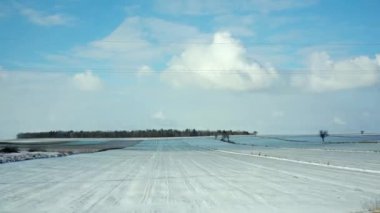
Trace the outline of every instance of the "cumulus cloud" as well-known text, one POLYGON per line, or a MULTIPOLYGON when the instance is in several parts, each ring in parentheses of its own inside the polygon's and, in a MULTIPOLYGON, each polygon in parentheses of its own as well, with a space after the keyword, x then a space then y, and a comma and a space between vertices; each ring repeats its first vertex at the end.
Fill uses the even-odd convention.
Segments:
POLYGON ((93 74, 91 70, 87 70, 84 72, 75 74, 72 80, 77 88, 83 91, 94 91, 102 89, 103 85, 101 79, 95 75, 93 74))
POLYGON ((39 11, 29 8, 24 7, 20 9, 20 13, 24 16, 31 22, 38 25, 45 26, 68 25, 72 20, 72 18, 66 15, 60 14, 45 14, 39 11))
POLYGON ((216 32, 210 44, 190 44, 181 54, 174 57, 169 61, 167 67, 162 74, 162 78, 170 82, 175 86, 198 86, 209 89, 220 89, 236 91, 248 91, 257 90, 269 87, 278 76, 276 70, 268 64, 264 66, 254 61, 248 59, 245 48, 227 32, 216 32))
POLYGON ((332 60, 327 52, 318 52, 312 54, 309 61, 309 68, 310 72, 306 75, 294 75, 292 79, 292 84, 295 86, 306 88, 312 91, 321 92, 356 88, 372 86, 379 82, 380 78, 380 55, 378 55, 373 59, 366 56, 361 56, 354 58, 337 61, 332 60))

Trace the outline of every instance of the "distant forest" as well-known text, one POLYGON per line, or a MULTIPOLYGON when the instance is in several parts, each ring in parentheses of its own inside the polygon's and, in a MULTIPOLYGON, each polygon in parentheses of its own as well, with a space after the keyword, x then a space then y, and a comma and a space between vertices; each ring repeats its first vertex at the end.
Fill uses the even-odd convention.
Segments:
POLYGON ((232 135, 247 135, 251 134, 247 131, 218 130, 217 131, 188 129, 184 130, 164 129, 158 129, 160 130, 152 129, 146 130, 119 131, 59 131, 37 132, 33 132, 19 133, 17 136, 18 139, 43 138, 129 138, 152 137, 184 137, 207 136, 212 136, 225 134, 232 135))

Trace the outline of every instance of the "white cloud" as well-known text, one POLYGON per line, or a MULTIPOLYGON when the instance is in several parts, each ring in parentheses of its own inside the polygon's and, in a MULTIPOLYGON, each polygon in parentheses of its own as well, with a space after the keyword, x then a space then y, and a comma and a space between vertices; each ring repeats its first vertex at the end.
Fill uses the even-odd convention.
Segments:
POLYGON ((72 79, 75 85, 78 88, 83 91, 94 91, 102 89, 103 85, 101 79, 95 75, 93 74, 91 70, 87 70, 86 72, 80 73, 74 75, 73 79, 72 79))
POLYGON ((338 125, 346 125, 347 123, 345 121, 338 117, 334 117, 333 119, 333 123, 337 124, 338 125))
POLYGON ((166 56, 166 55, 178 52, 186 41, 192 38, 196 38, 202 35, 195 27, 190 26, 167 21, 161 19, 155 18, 128 17, 112 32, 107 36, 101 39, 92 42, 87 45, 76 48, 73 53, 75 57, 109 61, 114 65, 118 66, 125 69, 134 69, 144 64, 148 64, 166 56))
POLYGON ((160 121, 166 120, 166 117, 162 111, 158 111, 152 115, 152 118, 158 120, 162 120, 160 121))
POLYGON ((23 7, 20 9, 20 13, 24 16, 31 22, 38 25, 45 26, 68 25, 72 20, 72 18, 66 15, 62 14, 45 14, 39 11, 29 8, 23 7))
POLYGON ((380 78, 380 55, 376 55, 375 59, 372 59, 366 56, 360 56, 355 58, 337 61, 332 60, 326 52, 318 52, 311 55, 309 65, 310 72, 306 76, 302 74, 295 74, 292 79, 292 84, 295 86, 306 88, 312 91, 321 92, 356 88, 372 86, 379 82, 380 78))
POLYGON ((143 32, 139 28, 141 23, 139 18, 127 18, 122 24, 117 27, 114 31, 104 38, 96 41, 94 41, 85 46, 77 48, 75 51, 75 55, 82 57, 96 59, 111 59, 115 60, 118 59, 130 61, 142 59, 144 60, 149 59, 157 55, 156 51, 149 52, 148 49, 153 49, 150 44, 150 43, 143 39, 143 32))
POLYGON ((166 69, 162 74, 162 78, 170 82, 175 86, 199 86, 203 88, 216 89, 220 89, 236 91, 248 91, 262 89, 269 87, 274 80, 278 77, 277 73, 274 68, 269 65, 264 66, 254 61, 249 60, 244 47, 228 33, 224 32, 219 32, 214 35, 213 41, 209 44, 191 44, 179 55, 174 57, 170 60, 166 69))

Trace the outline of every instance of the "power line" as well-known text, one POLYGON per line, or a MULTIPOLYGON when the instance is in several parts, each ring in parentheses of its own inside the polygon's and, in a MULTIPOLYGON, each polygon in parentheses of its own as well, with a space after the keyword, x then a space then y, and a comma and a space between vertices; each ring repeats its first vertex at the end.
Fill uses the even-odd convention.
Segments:
MULTIPOLYGON (((59 70, 65 69, 65 72, 78 72, 78 70, 84 71, 86 70, 97 71, 120 72, 152 72, 150 71, 143 71, 141 67, 131 66, 114 66, 116 67, 99 66, 93 67, 95 66, 44 66, 40 67, 36 66, 31 66, 16 65, 12 66, 7 66, 8 68, 17 69, 21 68, 24 69, 29 69, 27 70, 12 70, 15 71, 30 71, 38 69, 61 69, 59 70)), ((229 68, 217 67, 204 69, 198 68, 186 67, 188 68, 178 68, 162 69, 158 71, 177 72, 231 72, 252 71, 256 69, 252 68, 229 68)), ((286 68, 258 66, 257 69, 261 69, 265 70, 272 69, 276 71, 287 72, 307 72, 311 71, 322 72, 329 72, 334 69, 320 69, 298 68, 286 68)), ((351 72, 364 71, 373 71, 373 69, 364 69, 360 68, 356 69, 352 68, 353 69, 339 69, 339 71, 351 72)), ((7 71, 4 68, 3 71, 7 71)))
MULTIPOLYGON (((156 71, 144 71, 137 69, 123 69, 101 68, 92 68, 86 70, 97 71, 104 71, 100 74, 135 74, 139 73, 144 74, 156 73, 177 74, 195 74, 204 73, 227 74, 248 74, 252 71, 256 71, 253 69, 171 69, 156 71)), ((318 74, 327 75, 331 74, 332 70, 326 69, 313 70, 307 69, 276 69, 276 74, 287 75, 301 75, 318 74)), ((20 70, 6 71, 10 73, 15 72, 42 73, 81 73, 87 69, 81 68, 65 68, 68 70, 62 71, 53 71, 43 70, 36 70, 39 68, 31 68, 30 66, 29 70, 20 70)), ((341 75, 372 75, 372 73, 361 73, 367 71, 372 71, 374 70, 362 69, 345 69, 343 70, 336 71, 333 73, 340 72, 345 72, 343 73, 338 73, 341 75)), ((270 74, 270 71, 264 70, 260 73, 252 73, 250 74, 256 75, 266 75, 270 74)), ((58 69, 56 68, 48 68, 51 69, 58 69)), ((63 69, 60 66, 59 69, 63 69)))
MULTIPOLYGON (((380 42, 362 42, 342 43, 313 43, 309 42, 305 43, 293 43, 295 42, 290 43, 270 42, 256 42, 252 41, 238 42, 206 42, 208 41, 202 42, 178 42, 160 41, 156 41, 162 44, 197 44, 201 45, 206 44, 229 45, 233 45, 237 43, 265 46, 313 46, 317 45, 328 46, 359 46, 380 45, 380 42)), ((151 42, 145 41, 137 41, 115 40, 104 40, 102 41, 95 41, 92 43, 146 43, 151 44, 151 42)))
MULTIPOLYGON (((162 45, 181 45, 185 44, 202 45, 206 44, 227 45, 233 45, 237 43, 246 44, 256 45, 261 46, 318 46, 375 46, 380 46, 380 42, 328 42, 324 43, 318 42, 287 42, 289 43, 283 42, 269 42, 261 41, 263 42, 248 41, 226 42, 199 41, 187 41, 183 42, 179 41, 159 40, 96 40, 94 41, 84 42, 85 44, 104 43, 116 43, 135 44, 139 44, 162 45)), ((9 38, 0 38, 0 41, 20 41, 15 39, 9 38)), ((50 41, 45 40, 44 43, 59 43, 55 41, 48 42, 50 41)))

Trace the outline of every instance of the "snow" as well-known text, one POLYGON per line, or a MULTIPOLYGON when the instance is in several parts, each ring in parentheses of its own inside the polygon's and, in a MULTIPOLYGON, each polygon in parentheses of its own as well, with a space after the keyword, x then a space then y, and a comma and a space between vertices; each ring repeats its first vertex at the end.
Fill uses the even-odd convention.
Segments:
POLYGON ((364 148, 358 149, 355 144, 340 146, 305 146, 280 148, 236 145, 205 138, 195 139, 159 140, 149 140, 121 150, 114 150, 89 154, 81 154, 58 158, 41 159, 0 165, 0 212, 154 212, 353 212, 362 211, 366 205, 380 199, 380 155, 377 144, 366 144, 364 148))
POLYGON ((0 153, 0 164, 4 163, 21 161, 26 160, 38 159, 43 158, 45 158, 60 157, 68 155, 64 153, 54 152, 32 152, 22 151, 18 153, 0 153))

